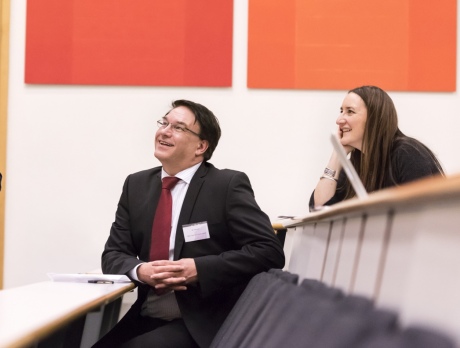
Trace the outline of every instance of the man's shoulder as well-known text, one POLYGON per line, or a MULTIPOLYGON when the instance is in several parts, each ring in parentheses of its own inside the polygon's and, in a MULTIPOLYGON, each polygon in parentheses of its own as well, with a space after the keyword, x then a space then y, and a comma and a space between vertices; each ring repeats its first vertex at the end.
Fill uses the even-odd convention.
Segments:
POLYGON ((222 169, 216 168, 213 164, 206 162, 205 161, 204 166, 204 167, 207 173, 211 175, 219 176, 224 177, 231 177, 237 175, 242 175, 247 176, 244 172, 232 169, 227 169, 229 168, 222 169))
POLYGON ((196 180, 204 179, 209 183, 220 186, 225 187, 229 185, 235 185, 244 183, 250 185, 250 180, 248 176, 244 172, 226 168, 224 169, 218 169, 213 165, 209 163, 205 163, 195 177, 196 180))

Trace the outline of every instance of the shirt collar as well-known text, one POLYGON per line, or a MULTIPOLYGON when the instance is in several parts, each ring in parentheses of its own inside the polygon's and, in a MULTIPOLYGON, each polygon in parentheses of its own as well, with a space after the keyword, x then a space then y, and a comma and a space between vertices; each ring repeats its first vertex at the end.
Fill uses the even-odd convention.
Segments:
MULTIPOLYGON (((202 163, 203 162, 200 162, 176 174, 175 176, 188 184, 190 184, 190 182, 196 172, 202 163)), ((167 174, 163 168, 162 169, 161 175, 161 179, 162 179, 171 175, 167 174)))

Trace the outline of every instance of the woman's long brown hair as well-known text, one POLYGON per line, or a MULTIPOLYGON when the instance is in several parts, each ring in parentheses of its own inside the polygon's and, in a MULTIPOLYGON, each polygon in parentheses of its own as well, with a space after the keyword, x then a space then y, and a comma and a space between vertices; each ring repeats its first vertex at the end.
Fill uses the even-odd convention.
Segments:
MULTIPOLYGON (((374 86, 362 86, 353 89, 348 92, 357 94, 363 100, 367 110, 367 118, 363 138, 362 151, 354 149, 351 154, 351 160, 357 171, 367 191, 372 192, 383 188, 386 179, 389 175, 392 181, 391 160, 391 154, 393 146, 397 140, 411 139, 403 134, 398 127, 398 119, 396 109, 392 100, 386 92, 379 88, 374 86)), ((355 194, 350 185, 347 181, 345 199, 352 198, 355 194)), ((442 174, 442 168, 433 153, 427 148, 423 144, 419 143, 426 150, 430 153, 434 161, 442 174)))

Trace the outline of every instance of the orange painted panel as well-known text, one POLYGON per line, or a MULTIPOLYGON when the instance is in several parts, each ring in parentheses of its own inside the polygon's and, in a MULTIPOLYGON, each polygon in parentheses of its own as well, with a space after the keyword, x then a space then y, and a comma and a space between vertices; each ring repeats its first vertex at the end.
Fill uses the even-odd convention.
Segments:
POLYGON ((325 0, 249 0, 248 77, 248 88, 261 88, 321 89, 346 90, 362 84, 373 84, 389 90, 434 91, 456 91, 456 0, 441 0, 434 6, 429 0, 391 0, 381 1, 357 0, 353 1, 325 0))
POLYGON ((427 1, 409 0, 411 17, 410 18, 409 33, 410 37, 409 46, 410 63, 408 76, 409 84, 413 87, 412 90, 426 91, 429 90, 441 91, 448 90, 454 91, 456 84, 456 50, 457 12, 455 0, 444 0, 434 4, 427 1), (453 86, 447 90, 446 86, 453 86))
POLYGON ((64 84, 128 85, 189 86, 231 86, 232 74, 232 54, 233 0, 176 0, 172 1, 154 0, 65 0, 28 0, 27 8, 26 56, 25 83, 64 84))
POLYGON ((270 84, 272 80, 276 80, 280 88, 290 88, 295 82, 295 56, 296 50, 295 33, 296 24, 295 9, 296 0, 285 0, 281 1, 264 0, 260 1, 249 1, 249 18, 256 18, 257 21, 249 20, 249 24, 250 40, 257 42, 259 49, 253 49, 251 41, 249 47, 248 58, 248 79, 262 84, 270 84), (268 45, 271 49, 266 49, 268 45), (265 56, 269 53, 270 57, 265 56))

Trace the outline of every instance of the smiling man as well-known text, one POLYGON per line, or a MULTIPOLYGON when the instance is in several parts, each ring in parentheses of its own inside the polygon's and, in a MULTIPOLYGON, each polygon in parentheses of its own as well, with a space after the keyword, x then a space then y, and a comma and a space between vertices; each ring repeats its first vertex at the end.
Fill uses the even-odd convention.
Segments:
POLYGON ((102 257, 102 268, 104 273, 128 275, 138 286, 138 299, 118 324, 93 347, 208 347, 218 330, 249 281, 255 274, 273 268, 282 268, 284 264, 284 253, 267 216, 257 205, 248 177, 242 172, 218 169, 208 162, 217 146, 221 133, 218 121, 212 112, 202 105, 186 100, 178 100, 172 103, 172 109, 157 122, 159 128, 155 137, 155 156, 163 166, 132 174, 125 181, 115 218, 102 257))

